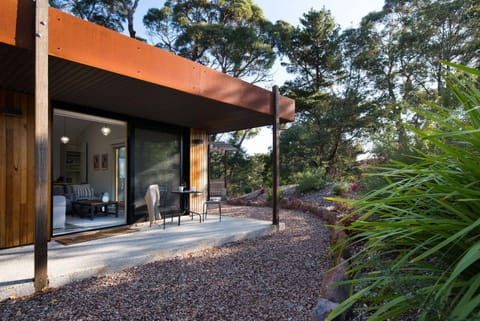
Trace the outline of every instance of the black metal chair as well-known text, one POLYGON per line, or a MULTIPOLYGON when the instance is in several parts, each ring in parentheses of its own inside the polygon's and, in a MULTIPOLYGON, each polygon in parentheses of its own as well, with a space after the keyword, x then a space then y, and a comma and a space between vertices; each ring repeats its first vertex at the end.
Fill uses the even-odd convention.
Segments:
POLYGON ((211 198, 203 203, 203 218, 204 222, 207 218, 208 210, 209 205, 213 205, 218 206, 219 214, 219 219, 221 222, 221 214, 222 216, 221 207, 221 197, 211 197, 211 198))

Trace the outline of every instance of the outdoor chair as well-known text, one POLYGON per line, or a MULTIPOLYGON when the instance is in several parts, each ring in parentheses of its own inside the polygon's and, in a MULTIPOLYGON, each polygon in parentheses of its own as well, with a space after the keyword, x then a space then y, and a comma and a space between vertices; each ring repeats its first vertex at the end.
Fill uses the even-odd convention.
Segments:
MULTIPOLYGON (((149 186, 145 195, 145 200, 147 207, 148 214, 148 218, 150 223, 150 227, 154 224, 157 219, 161 219, 161 214, 159 210, 160 198, 160 193, 158 184, 154 184, 149 186)), ((163 227, 165 230, 165 215, 163 218, 163 227)))
POLYGON ((219 214, 219 219, 221 222, 221 197, 211 197, 211 198, 203 203, 203 221, 205 221, 207 217, 208 211, 208 207, 209 205, 213 205, 218 206, 219 214))

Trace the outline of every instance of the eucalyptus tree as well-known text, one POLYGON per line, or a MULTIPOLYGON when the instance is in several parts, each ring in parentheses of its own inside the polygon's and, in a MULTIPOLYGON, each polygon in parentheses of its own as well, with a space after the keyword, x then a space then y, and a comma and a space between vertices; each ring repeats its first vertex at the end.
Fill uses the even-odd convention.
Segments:
POLYGON ((139 3, 139 0, 49 0, 50 6, 63 10, 81 18, 103 26, 118 32, 124 32, 124 26, 126 23, 130 37, 134 38, 136 37, 136 33, 133 22, 135 12, 139 3))
POLYGON ((273 46, 271 31, 272 25, 263 15, 262 9, 249 0, 167 0, 162 8, 153 8, 149 9, 143 20, 148 31, 158 46, 187 58, 218 70, 234 77, 245 79, 252 83, 268 80, 268 72, 272 67, 276 57, 273 46))
POLYGON ((451 94, 444 90, 445 86, 442 77, 445 67, 438 63, 440 59, 474 66, 479 64, 479 43, 480 39, 479 18, 479 5, 470 0, 413 0, 399 1, 387 0, 381 11, 371 13, 363 18, 360 29, 369 36, 369 50, 374 54, 369 58, 372 62, 364 67, 376 91, 375 101, 384 110, 382 127, 393 129, 391 133, 384 133, 384 137, 395 137, 395 141, 400 151, 407 152, 411 144, 418 143, 405 127, 406 122, 418 128, 424 125, 424 120, 418 115, 408 112, 412 106, 417 106, 426 100, 440 100, 448 106, 452 100, 451 94))

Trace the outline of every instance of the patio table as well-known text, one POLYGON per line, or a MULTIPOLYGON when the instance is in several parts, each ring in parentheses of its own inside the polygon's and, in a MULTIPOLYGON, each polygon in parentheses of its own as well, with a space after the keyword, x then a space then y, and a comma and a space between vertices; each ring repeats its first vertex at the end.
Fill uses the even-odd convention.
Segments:
MULTIPOLYGON (((200 224, 202 221, 202 214, 191 210, 189 204, 189 196, 193 194, 193 195, 197 195, 202 194, 202 192, 194 190, 181 190, 183 191, 177 190, 179 191, 172 191, 172 193, 177 194, 179 194, 182 198, 182 204, 183 214, 186 215, 190 215, 193 220, 193 215, 198 215, 200 219, 200 224)), ((179 220, 179 224, 180 226, 180 222, 179 220)))

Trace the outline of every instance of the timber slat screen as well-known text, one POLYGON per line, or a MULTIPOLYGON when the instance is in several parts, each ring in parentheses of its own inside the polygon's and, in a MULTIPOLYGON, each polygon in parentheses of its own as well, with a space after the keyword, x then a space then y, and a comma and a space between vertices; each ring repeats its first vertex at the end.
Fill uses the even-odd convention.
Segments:
POLYGON ((208 165, 207 149, 208 145, 206 132, 202 130, 191 129, 190 140, 190 187, 194 186, 197 190, 202 192, 202 194, 190 196, 190 208, 194 211, 200 213, 203 207, 203 203, 206 199, 208 191, 208 183, 207 179, 208 165))

